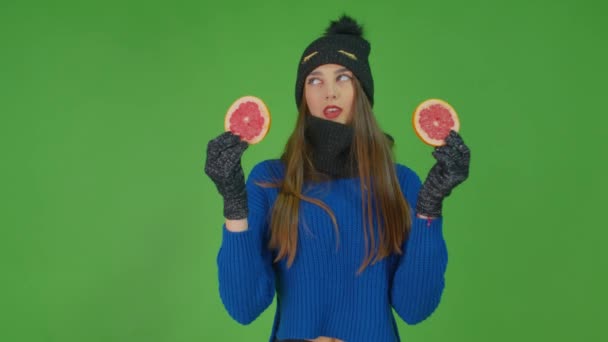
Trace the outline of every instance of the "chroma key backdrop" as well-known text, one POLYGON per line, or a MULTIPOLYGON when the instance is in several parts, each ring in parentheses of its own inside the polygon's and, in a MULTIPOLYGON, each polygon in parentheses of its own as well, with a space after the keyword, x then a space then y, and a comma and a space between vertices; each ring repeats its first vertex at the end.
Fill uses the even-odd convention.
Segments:
POLYGON ((246 174, 261 160, 279 157, 295 122, 294 86, 298 61, 305 46, 322 33, 328 22, 346 12, 362 23, 372 47, 370 59, 375 85, 375 114, 382 128, 395 138, 395 158, 424 177, 434 162, 431 147, 422 143, 413 131, 411 117, 416 105, 428 98, 446 99, 459 113, 462 137, 471 149, 471 176, 446 199, 444 229, 448 250, 446 285, 439 307, 427 320, 411 326, 397 318, 399 333, 406 342, 595 341, 605 340, 608 258, 606 212, 607 122, 605 109, 608 50, 608 4, 598 0, 550 0, 290 1, 124 1, 2 1, 0 7, 1 214, 0 219, 0 340, 20 342, 127 342, 268 341, 277 300, 251 324, 244 327, 230 318, 219 297, 216 258, 222 240, 222 199, 203 170, 207 142, 224 131, 224 116, 231 102, 244 95, 261 97, 272 113, 272 125, 265 139, 247 150, 242 162, 246 174))

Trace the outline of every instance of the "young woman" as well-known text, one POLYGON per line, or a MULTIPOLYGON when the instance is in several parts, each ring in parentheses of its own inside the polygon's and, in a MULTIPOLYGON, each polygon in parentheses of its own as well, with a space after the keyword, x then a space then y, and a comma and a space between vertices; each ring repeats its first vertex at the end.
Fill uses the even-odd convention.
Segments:
POLYGON ((470 151, 456 132, 451 132, 444 146, 435 149, 433 155, 437 160, 422 185, 416 173, 404 165, 395 164, 391 152, 392 138, 381 131, 373 115, 374 87, 369 63, 370 43, 363 38, 361 27, 350 17, 343 16, 337 21, 333 21, 324 35, 311 43, 305 50, 299 62, 295 95, 299 113, 295 128, 280 159, 261 162, 253 168, 246 183, 240 160, 248 145, 230 132, 222 134, 208 143, 205 171, 214 182, 224 201, 223 241, 217 258, 221 299, 230 315, 241 324, 252 323, 270 304, 277 293, 277 309, 269 341, 305 341, 392 342, 400 340, 392 309, 408 324, 415 324, 427 318, 439 304, 444 285, 444 276, 447 264, 447 251, 442 232, 442 203, 455 187, 468 177, 470 151))

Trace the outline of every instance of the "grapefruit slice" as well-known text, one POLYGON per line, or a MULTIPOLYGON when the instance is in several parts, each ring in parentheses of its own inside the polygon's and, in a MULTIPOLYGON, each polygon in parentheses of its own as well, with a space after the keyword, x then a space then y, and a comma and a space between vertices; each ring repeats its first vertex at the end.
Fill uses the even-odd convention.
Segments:
POLYGON ((460 124, 458 116, 453 107, 445 101, 438 99, 427 99, 419 104, 414 111, 413 116, 413 123, 414 129, 418 137, 425 143, 432 146, 440 146, 445 145, 445 139, 449 135, 450 129, 458 132, 460 128, 460 124))
POLYGON ((241 140, 245 141, 251 144, 259 143, 266 135, 269 131, 271 119, 269 110, 262 100, 254 96, 245 96, 238 99, 231 105, 226 114, 225 119, 225 131, 230 131, 236 135, 240 136, 241 140))

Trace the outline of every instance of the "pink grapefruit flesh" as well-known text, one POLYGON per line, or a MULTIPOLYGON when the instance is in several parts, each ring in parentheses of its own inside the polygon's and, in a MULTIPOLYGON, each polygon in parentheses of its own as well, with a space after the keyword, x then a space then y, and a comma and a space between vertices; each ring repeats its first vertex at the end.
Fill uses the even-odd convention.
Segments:
POLYGON ((432 146, 440 146, 445 145, 445 141, 451 130, 458 132, 460 128, 459 118, 453 107, 445 101, 438 99, 428 99, 419 104, 414 111, 412 120, 415 132, 420 139, 425 143, 432 146))
POLYGON ((245 96, 238 99, 231 105, 226 114, 225 119, 225 131, 230 131, 236 135, 240 136, 241 140, 245 141, 251 144, 259 143, 265 137, 269 130, 271 121, 270 113, 264 102, 260 99, 254 96, 245 96))

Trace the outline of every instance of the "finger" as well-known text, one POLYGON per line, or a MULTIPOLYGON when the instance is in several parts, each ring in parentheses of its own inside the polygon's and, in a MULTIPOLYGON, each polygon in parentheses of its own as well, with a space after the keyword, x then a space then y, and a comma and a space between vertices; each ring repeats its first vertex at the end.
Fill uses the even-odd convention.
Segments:
POLYGON ((441 162, 436 162, 438 163, 435 163, 429 172, 429 174, 434 174, 442 176, 446 174, 446 169, 445 164, 441 162))
POLYGON ((463 154, 470 154, 470 150, 468 146, 467 145, 463 143, 463 144, 457 146, 457 149, 463 154))
POLYGON ((440 147, 435 149, 435 150, 432 154, 436 160, 440 163, 446 164, 450 160, 449 147, 447 146, 442 146, 440 147))
POLYGON ((458 147, 459 146, 450 145, 446 145, 445 153, 448 154, 451 160, 457 160, 461 158, 461 154, 462 154, 458 147))
POLYGON ((241 140, 239 136, 234 134, 230 131, 226 131, 218 137, 218 141, 221 142, 222 145, 226 147, 230 147, 235 145, 241 142, 241 140))
POLYGON ((231 147, 239 157, 240 160, 240 158, 244 152, 249 146, 249 144, 245 141, 240 141, 239 139, 239 143, 238 143, 233 147, 231 147))
POLYGON ((247 149, 249 145, 245 141, 241 141, 234 145, 224 149, 219 152, 216 158, 217 164, 225 168, 231 168, 240 163, 243 152, 247 149))
POLYGON ((228 146, 230 146, 235 144, 239 141, 233 138, 233 134, 230 132, 223 132, 223 133, 211 140, 209 142, 207 146, 210 149, 220 150, 228 146))
POLYGON ((464 145, 464 142, 458 132, 455 131, 451 129, 449 135, 445 138, 446 145, 451 146, 455 146, 464 145))
POLYGON ((453 159, 459 163, 462 163, 469 160, 470 158, 470 150, 467 145, 463 143, 455 146, 452 146, 450 150, 450 154, 453 159))
POLYGON ((468 174, 469 165, 469 161, 470 157, 468 152, 463 153, 459 151, 455 148, 452 148, 448 154, 450 155, 446 158, 445 165, 447 171, 451 174, 455 175, 464 174, 468 174))
POLYGON ((433 152, 432 151, 433 156, 435 156, 439 154, 445 154, 447 149, 450 148, 446 145, 442 145, 444 146, 437 147, 435 148, 433 152))
POLYGON ((439 163, 441 163, 445 170, 454 170, 462 167, 466 162, 466 156, 464 155, 454 147, 446 145, 437 150, 434 154, 439 163))
POLYGON ((215 158, 225 150, 230 148, 240 143, 241 142, 240 138, 229 131, 227 131, 215 138, 210 141, 207 146, 207 156, 215 158))
POLYGON ((456 132, 452 130, 451 129, 450 133, 446 139, 446 146, 450 146, 462 156, 462 155, 470 153, 470 151, 468 147, 464 142, 461 136, 456 132))
POLYGON ((462 166, 468 170, 470 163, 471 154, 470 153, 470 149, 469 151, 467 147, 467 150, 463 152, 462 153, 460 162, 462 166))
POLYGON ((212 140, 208 142, 206 150, 207 160, 211 160, 216 159, 219 154, 221 151, 221 149, 217 147, 218 143, 217 141, 213 140, 212 140))

